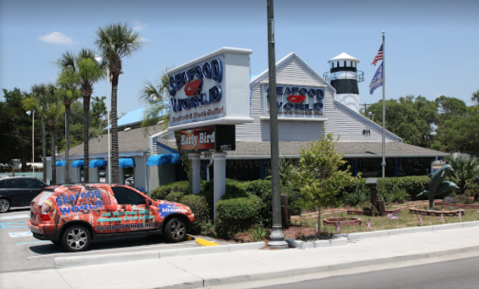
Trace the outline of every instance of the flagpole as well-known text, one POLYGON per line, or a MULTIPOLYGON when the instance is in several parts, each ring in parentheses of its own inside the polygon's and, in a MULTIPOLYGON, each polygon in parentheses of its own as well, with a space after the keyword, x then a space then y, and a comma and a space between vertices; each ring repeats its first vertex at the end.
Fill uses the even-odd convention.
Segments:
POLYGON ((382 178, 385 178, 385 170, 386 166, 385 153, 385 125, 386 119, 385 98, 385 33, 383 30, 382 35, 383 45, 382 43, 383 51, 383 60, 382 64, 383 68, 383 113, 382 123, 383 125, 382 134, 382 178))

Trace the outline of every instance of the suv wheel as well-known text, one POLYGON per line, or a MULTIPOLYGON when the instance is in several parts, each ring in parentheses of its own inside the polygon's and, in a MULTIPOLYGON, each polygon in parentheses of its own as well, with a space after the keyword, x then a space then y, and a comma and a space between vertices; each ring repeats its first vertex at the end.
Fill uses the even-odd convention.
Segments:
POLYGON ((72 252, 83 251, 87 249, 90 243, 90 232, 84 227, 79 225, 75 225, 68 228, 64 233, 61 240, 63 248, 67 251, 72 252))
POLYGON ((4 213, 9 211, 10 209, 10 205, 11 205, 9 200, 4 198, 0 199, 0 213, 4 213))
POLYGON ((184 220, 179 218, 174 218, 170 220, 167 222, 164 233, 167 240, 171 242, 180 242, 185 240, 187 236, 186 234, 187 234, 186 228, 187 228, 186 224, 184 220))

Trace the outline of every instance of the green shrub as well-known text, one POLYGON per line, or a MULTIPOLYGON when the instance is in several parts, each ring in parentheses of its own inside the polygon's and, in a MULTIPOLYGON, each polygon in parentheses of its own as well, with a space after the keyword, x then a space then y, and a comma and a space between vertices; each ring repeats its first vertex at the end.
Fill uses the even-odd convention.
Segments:
POLYGON ((201 234, 203 224, 210 222, 210 218, 209 209, 208 205, 204 196, 196 195, 186 195, 181 198, 179 202, 189 207, 195 215, 195 220, 191 228, 191 234, 201 234))
POLYGON ((355 178, 353 182, 343 190, 343 204, 355 207, 359 207, 365 203, 369 203, 370 197, 370 190, 365 184, 365 179, 355 178))
POLYGON ((378 194, 387 202, 391 202, 396 201, 403 202, 406 200, 410 200, 427 199, 427 196, 416 197, 420 192, 427 189, 429 185, 430 179, 428 176, 410 176, 406 177, 397 177, 391 178, 379 179, 378 190, 378 194))
POLYGON ((251 196, 247 198, 227 199, 218 200, 217 205, 217 211, 215 229, 219 237, 229 238, 237 232, 247 230, 253 225, 257 223, 259 214, 258 214, 261 207, 261 200, 255 196, 251 196))
MULTIPOLYGON (((192 194, 190 186, 189 188, 189 183, 186 179, 186 181, 182 181, 171 183, 170 184, 159 187, 151 191, 151 198, 164 200, 166 196, 170 193, 175 192, 182 192, 185 194, 192 194)), ((207 184, 207 182, 202 180, 200 184, 200 192, 204 191, 205 188, 207 184)))
POLYGON ((183 192, 173 192, 166 195, 165 200, 172 202, 176 202, 180 203, 181 198, 186 194, 183 192))
POLYGON ((181 181, 177 182, 171 183, 170 184, 159 187, 155 189, 151 192, 151 198, 164 200, 168 194, 169 194, 173 192, 183 192, 184 194, 188 193, 189 184, 188 181, 181 181))

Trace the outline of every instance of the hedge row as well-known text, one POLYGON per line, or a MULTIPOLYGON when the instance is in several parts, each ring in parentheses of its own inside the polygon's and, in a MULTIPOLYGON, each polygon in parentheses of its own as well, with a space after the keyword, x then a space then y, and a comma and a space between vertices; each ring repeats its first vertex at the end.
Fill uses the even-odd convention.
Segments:
MULTIPOLYGON (((391 202, 398 202, 400 203, 411 200, 420 200, 427 199, 427 195, 423 195, 419 197, 415 196, 429 187, 430 177, 426 176, 406 176, 408 177, 380 178, 378 180, 378 195, 384 199, 386 203, 391 202)), ((360 179, 355 179, 353 183, 350 186, 346 187, 343 193, 343 203, 347 205, 356 206, 369 201, 369 197, 370 189, 365 184, 366 178, 362 178, 360 179)))
MULTIPOLYGON (((217 204, 217 213, 215 225, 215 231, 218 236, 227 238, 239 231, 247 229, 254 224, 260 224, 268 227, 272 221, 272 192, 271 181, 258 180, 254 181, 239 181, 226 179, 226 193, 217 204)), ((185 204, 191 208, 196 217, 193 233, 199 233, 202 224, 213 219, 214 194, 213 182, 201 182, 201 190, 199 195, 191 195, 191 190, 187 181, 182 181, 163 186, 152 191, 151 196, 155 199, 164 199, 185 204)), ((378 194, 387 202, 400 202, 419 199, 415 196, 428 187, 430 178, 426 176, 412 176, 408 177, 379 179, 378 194)), ((345 189, 342 196, 344 204, 354 206, 361 205, 369 201, 369 189, 365 184, 365 179, 355 179, 353 183, 345 189)), ((298 202, 300 195, 298 188, 282 187, 280 192, 288 196, 289 214, 298 214, 302 211, 298 202)), ((423 195, 421 199, 428 198, 423 195)))

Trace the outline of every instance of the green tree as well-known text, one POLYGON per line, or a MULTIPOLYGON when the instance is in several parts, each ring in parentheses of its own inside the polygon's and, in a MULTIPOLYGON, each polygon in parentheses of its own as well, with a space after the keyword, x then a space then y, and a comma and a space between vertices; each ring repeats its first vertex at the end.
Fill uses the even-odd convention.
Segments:
POLYGON ((437 129, 438 138, 442 142, 444 151, 453 152, 461 152, 479 156, 479 113, 478 107, 468 107, 465 114, 456 116, 452 116, 443 122, 437 129))
MULTIPOLYGON (((439 116, 436 103, 421 96, 407 96, 396 99, 391 99, 386 101, 386 129, 400 136, 406 143, 423 147, 430 147, 434 140, 433 131, 433 125, 438 122, 439 116)), ((375 121, 382 126, 382 100, 370 106, 370 111, 376 112, 375 121)))
POLYGON ((326 136, 324 136, 319 140, 312 142, 306 147, 301 150, 300 155, 299 164, 293 175, 293 187, 300 188, 301 198, 300 202, 302 207, 306 209, 318 208, 318 235, 319 237, 321 226, 320 220, 322 207, 338 205, 339 201, 338 194, 342 192, 343 188, 351 184, 354 179, 351 174, 349 165, 345 171, 340 169, 346 164, 341 153, 336 152, 335 147, 336 143, 339 138, 335 140, 331 132, 326 136))
POLYGON ((2 143, 2 148, 0 151, 0 162, 11 163, 11 159, 20 158, 22 166, 22 171, 26 171, 26 167, 27 160, 31 159, 32 121, 32 117, 27 115, 22 103, 28 95, 17 88, 15 88, 9 91, 3 88, 3 91, 5 102, 1 102, 0 111, 2 117, 0 119, 0 124, 2 143))
POLYGON ((107 60, 109 71, 109 78, 112 84, 111 103, 111 117, 112 139, 112 179, 113 183, 120 183, 119 168, 118 126, 117 103, 117 96, 119 76, 122 72, 122 58, 128 56, 129 56, 139 49, 142 45, 141 39, 139 34, 133 31, 132 27, 126 24, 116 23, 118 24, 110 24, 103 28, 99 28, 96 33, 97 37, 95 43, 103 58, 107 60))
POLYGON ((31 88, 31 93, 29 97, 23 100, 22 104, 25 110, 35 110, 37 115, 41 116, 41 126, 42 148, 43 176, 43 182, 47 181, 47 169, 46 160, 47 152, 46 129, 46 110, 49 104, 49 102, 54 100, 50 96, 47 91, 47 86, 44 84, 34 84, 31 88))
POLYGON ((59 95, 56 91, 55 92, 56 88, 54 84, 51 83, 47 85, 47 96, 49 99, 45 112, 46 117, 50 132, 51 142, 51 162, 52 180, 51 185, 57 185, 56 176, 56 152, 55 148, 56 144, 55 136, 55 132, 56 119, 58 115, 63 113, 63 109, 62 100, 59 95))
POLYGON ((144 112, 142 123, 142 127, 147 127, 156 124, 161 121, 163 121, 164 126, 167 127, 169 121, 167 107, 168 109, 168 93, 169 87, 168 80, 168 76, 165 71, 161 76, 160 81, 156 86, 149 81, 145 81, 143 86, 140 92, 140 100, 147 103, 148 105, 144 112))
POLYGON ((65 162, 64 179, 65 183, 70 183, 70 176, 69 172, 70 164, 69 158, 70 136, 70 123, 71 105, 74 101, 80 97, 80 91, 78 90, 78 86, 79 80, 78 76, 73 69, 69 68, 65 68, 59 76, 57 80, 57 86, 54 90, 54 93, 58 95, 59 98, 63 100, 63 104, 65 109, 65 162))
POLYGON ((93 93, 93 84, 106 77, 106 61, 98 62, 95 58, 96 56, 93 50, 84 48, 79 51, 77 55, 75 55, 70 51, 65 52, 57 62, 57 65, 64 71, 70 70, 74 71, 79 82, 81 95, 83 99, 84 119, 84 181, 89 183, 89 132, 90 100, 93 93))
POLYGON ((472 93, 471 100, 477 104, 475 105, 478 105, 479 107, 479 88, 477 91, 472 93))

